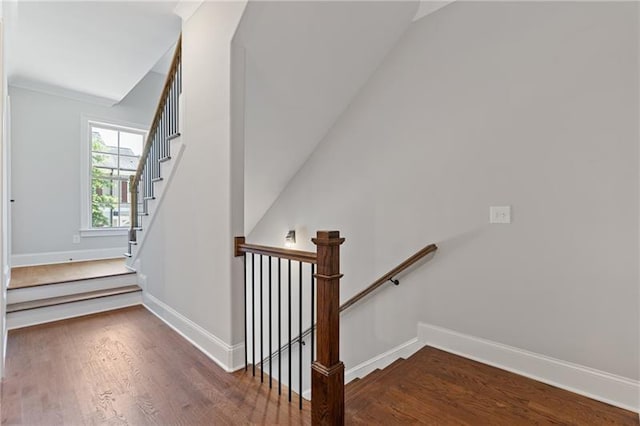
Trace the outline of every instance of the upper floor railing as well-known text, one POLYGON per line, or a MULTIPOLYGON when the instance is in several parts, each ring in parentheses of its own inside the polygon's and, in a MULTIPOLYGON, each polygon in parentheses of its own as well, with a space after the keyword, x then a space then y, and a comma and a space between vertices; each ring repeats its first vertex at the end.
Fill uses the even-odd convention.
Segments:
POLYGON ((313 396, 311 403, 312 424, 340 425, 344 423, 344 366, 339 358, 339 314, 358 302, 387 282, 398 284, 397 276, 423 258, 438 249, 434 244, 426 246, 394 268, 340 306, 339 301, 339 281, 342 276, 339 271, 339 248, 344 240, 337 231, 319 231, 313 241, 317 247, 317 252, 312 252, 271 247, 246 243, 244 236, 235 238, 235 256, 244 256, 245 264, 244 303, 245 323, 245 371, 250 366, 254 376, 258 374, 264 383, 266 375, 271 388, 275 376, 279 393, 283 392, 283 383, 288 386, 288 398, 292 402, 292 389, 299 393, 299 405, 302 409, 303 375, 305 337, 310 336, 311 389, 313 396), (287 355, 285 369, 283 369, 283 355, 287 355), (297 370, 297 380, 292 380, 297 370))

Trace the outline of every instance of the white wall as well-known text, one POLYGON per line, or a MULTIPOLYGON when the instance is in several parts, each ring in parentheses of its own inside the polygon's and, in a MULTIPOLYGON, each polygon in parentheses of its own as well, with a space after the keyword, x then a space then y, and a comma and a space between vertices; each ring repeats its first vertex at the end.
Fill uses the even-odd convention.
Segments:
POLYGON ((16 200, 12 205, 13 255, 30 255, 42 253, 91 250, 126 246, 127 236, 111 237, 84 237, 79 244, 72 243, 72 236, 78 233, 81 226, 80 209, 81 144, 86 142, 81 133, 82 115, 89 115, 100 120, 138 123, 147 126, 152 120, 165 77, 155 73, 149 73, 130 93, 122 102, 112 107, 105 107, 13 87, 9 89, 12 107, 12 197, 16 200))
POLYGON ((242 97, 232 99, 232 75, 243 77, 242 69, 234 69, 242 64, 242 52, 232 53, 232 39, 245 5, 241 2, 205 2, 183 25, 182 53, 184 121, 180 128, 185 149, 177 169, 165 190, 162 207, 158 210, 152 227, 143 231, 147 233, 145 245, 139 255, 140 265, 138 270, 146 281, 146 294, 155 300, 147 304, 186 335, 192 332, 198 335, 192 338, 213 355, 226 367, 231 368, 226 352, 242 341, 242 287, 231 284, 242 280, 241 261, 233 258, 233 236, 242 234, 243 226, 243 150, 241 133, 236 146, 232 126, 242 129, 242 122, 231 122, 231 110, 242 97), (176 323, 178 319, 190 329, 186 330, 176 323))
POLYGON ((301 249, 314 249, 308 238, 318 229, 339 229, 347 239, 342 248, 342 301, 350 297, 424 245, 435 241, 441 247, 433 259, 400 277, 400 287, 388 286, 342 315, 342 357, 348 368, 414 337, 417 322, 428 323, 634 379, 639 379, 638 198, 638 5, 633 3, 456 2, 414 24, 249 236, 248 242, 281 245, 287 229, 297 228, 301 249), (512 225, 488 225, 489 205, 513 205, 512 225))
POLYGON ((246 49, 246 122, 245 140, 246 152, 245 171, 245 233, 249 233, 301 166, 390 50, 409 26, 418 6, 416 1, 389 2, 373 1, 287 1, 283 2, 249 2, 236 38, 246 49))
POLYGON ((0 275, 1 279, 0 294, 0 379, 4 378, 4 370, 7 334, 5 317, 6 307, 6 290, 10 277, 8 245, 7 239, 9 234, 8 212, 9 206, 7 186, 8 179, 7 172, 8 168, 7 145, 8 141, 7 122, 7 79, 5 71, 5 49, 6 41, 4 31, 5 26, 4 21, 3 7, 0 4, 0 150, 1 154, 0 169, 1 182, 0 187, 0 219, 0 275))

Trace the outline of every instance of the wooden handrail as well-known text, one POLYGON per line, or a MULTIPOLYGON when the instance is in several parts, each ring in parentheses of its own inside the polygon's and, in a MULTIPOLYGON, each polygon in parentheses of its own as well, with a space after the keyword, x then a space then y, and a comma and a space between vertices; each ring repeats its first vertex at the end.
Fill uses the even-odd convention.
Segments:
POLYGON ((317 262, 317 257, 316 253, 312 252, 274 247, 245 243, 244 237, 235 237, 235 256, 238 257, 245 253, 252 253, 270 256, 297 261, 316 264, 317 262))
POLYGON ((342 312, 350 307, 388 281, 430 253, 435 252, 438 247, 434 244, 430 244, 417 252, 413 255, 385 274, 369 286, 351 298, 340 306, 340 312, 342 312))
POLYGON ((141 178, 146 162, 148 156, 151 149, 152 143, 160 121, 162 116, 164 106, 167 100, 168 94, 171 89, 171 86, 176 76, 176 72, 180 64, 181 57, 182 33, 177 42, 176 49, 165 82, 155 113, 145 145, 143 149, 135 175, 131 183, 131 190, 132 194, 136 190, 141 178))
MULTIPOLYGON (((382 276, 368 287, 351 298, 340 306, 339 312, 341 313, 365 297, 383 284, 389 281, 398 274, 403 271, 428 254, 436 251, 438 247, 434 244, 430 244, 419 251, 410 257, 395 268, 382 276)), ((262 361, 265 362, 270 358, 274 358, 278 356, 279 351, 285 350, 311 334, 312 329, 316 329, 316 325, 314 324, 292 340, 290 344, 288 343, 272 353, 262 361)))

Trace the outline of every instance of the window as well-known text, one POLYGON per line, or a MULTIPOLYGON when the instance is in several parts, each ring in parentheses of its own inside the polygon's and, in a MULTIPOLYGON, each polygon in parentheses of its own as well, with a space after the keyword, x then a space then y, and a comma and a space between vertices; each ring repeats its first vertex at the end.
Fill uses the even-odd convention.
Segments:
POLYGON ((130 226, 130 207, 129 180, 130 176, 135 174, 143 148, 146 134, 143 130, 94 122, 88 122, 88 131, 90 138, 90 195, 87 224, 90 229, 124 228, 130 226))

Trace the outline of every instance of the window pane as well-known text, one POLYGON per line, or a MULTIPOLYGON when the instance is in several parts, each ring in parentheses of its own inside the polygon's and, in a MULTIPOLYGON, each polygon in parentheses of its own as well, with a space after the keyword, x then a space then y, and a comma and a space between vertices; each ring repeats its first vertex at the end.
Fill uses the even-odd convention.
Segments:
POLYGON ((115 130, 97 125, 91 125, 92 183, 92 227, 125 227, 130 225, 130 209, 128 189, 129 177, 135 174, 144 145, 144 134, 123 130, 115 130))
POLYGON ((133 157, 122 155, 120 157, 120 175, 125 176, 134 174, 138 166, 139 161, 139 157, 133 157))
POLYGON ((105 129, 93 126, 92 127, 92 150, 97 151, 103 151, 102 147, 108 146, 112 147, 116 150, 115 153, 117 153, 118 139, 118 132, 115 130, 105 129))
POLYGON ((92 168, 92 227, 108 227, 112 226, 113 211, 117 208, 117 200, 114 196, 114 184, 118 181, 113 181, 104 177, 99 168, 92 168))
POLYGON ((132 155, 137 157, 141 156, 143 148, 143 134, 130 133, 122 131, 120 137, 120 145, 123 155, 132 155))
POLYGON ((118 156, 114 154, 105 154, 101 152, 92 152, 92 166, 95 168, 99 168, 106 175, 117 175, 118 167, 118 156))
POLYGON ((130 205, 128 202, 129 197, 128 190, 128 181, 121 181, 118 185, 119 189, 119 199, 118 220, 117 225, 114 220, 114 226, 126 227, 130 225, 130 205))

